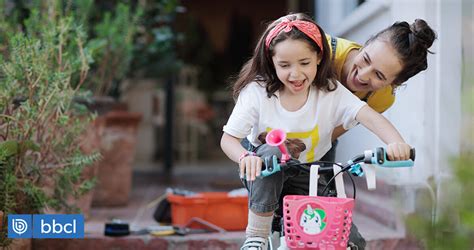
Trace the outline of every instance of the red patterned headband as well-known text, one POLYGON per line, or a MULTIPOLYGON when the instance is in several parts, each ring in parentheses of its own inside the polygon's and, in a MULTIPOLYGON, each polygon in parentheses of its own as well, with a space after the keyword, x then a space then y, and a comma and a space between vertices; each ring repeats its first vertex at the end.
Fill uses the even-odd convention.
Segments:
POLYGON ((283 18, 283 20, 272 29, 267 36, 265 41, 265 45, 268 50, 270 44, 275 37, 281 33, 281 31, 287 32, 291 31, 294 26, 299 30, 305 34, 310 38, 318 45, 322 52, 323 50, 322 37, 320 32, 318 28, 314 23, 306 21, 300 20, 294 20, 292 21, 287 18, 283 18))

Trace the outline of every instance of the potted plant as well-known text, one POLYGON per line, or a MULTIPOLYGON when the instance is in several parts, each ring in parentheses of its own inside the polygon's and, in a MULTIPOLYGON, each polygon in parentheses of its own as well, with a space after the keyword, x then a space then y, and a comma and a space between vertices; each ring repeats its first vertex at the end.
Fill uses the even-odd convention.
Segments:
MULTIPOLYGON (((53 209, 62 212, 78 212, 77 203, 80 196, 91 190, 94 185, 94 177, 84 176, 85 170, 101 157, 98 152, 84 150, 82 139, 95 116, 83 106, 73 100, 85 94, 79 89, 86 78, 89 67, 89 51, 85 44, 85 34, 72 16, 49 16, 34 8, 25 22, 22 30, 16 30, 15 34, 11 33, 0 61, 0 135, 0 209, 6 217, 11 213, 38 213, 53 209)), ((0 236, 0 246, 6 246, 11 243, 10 239, 0 236)), ((7 227, 3 226, 0 233, 5 236, 7 227)))
POLYGON ((71 83, 76 89, 88 91, 89 95, 75 96, 76 101, 87 106, 89 110, 99 115, 94 122, 102 126, 100 134, 100 151, 102 156, 98 164, 98 174, 97 187, 94 191, 94 204, 99 205, 123 205, 127 203, 131 187, 132 163, 136 141, 136 130, 142 114, 128 112, 127 107, 118 101, 120 85, 127 73, 133 53, 133 40, 136 30, 136 25, 141 15, 141 9, 139 5, 126 4, 125 1, 109 2, 89 0, 71 2, 58 0, 44 1, 34 0, 23 7, 31 15, 37 12, 46 17, 37 20, 31 30, 34 32, 44 26, 48 26, 49 18, 56 18, 68 16, 73 17, 77 25, 82 27, 84 52, 84 62, 88 62, 87 74, 81 74, 81 81, 71 83))
POLYGON ((138 22, 142 12, 140 6, 134 6, 121 3, 111 6, 102 6, 110 3, 96 2, 94 11, 87 26, 91 27, 89 44, 98 48, 93 55, 93 62, 91 66, 91 71, 83 88, 91 91, 94 95, 90 106, 98 112, 99 118, 104 124, 104 129, 101 135, 101 153, 103 157, 100 161, 97 187, 94 193, 93 204, 100 206, 115 206, 127 204, 132 184, 132 166, 137 140, 137 128, 142 115, 135 112, 129 112, 126 105, 118 101, 121 84, 128 72, 133 55, 134 37, 136 33, 138 22))

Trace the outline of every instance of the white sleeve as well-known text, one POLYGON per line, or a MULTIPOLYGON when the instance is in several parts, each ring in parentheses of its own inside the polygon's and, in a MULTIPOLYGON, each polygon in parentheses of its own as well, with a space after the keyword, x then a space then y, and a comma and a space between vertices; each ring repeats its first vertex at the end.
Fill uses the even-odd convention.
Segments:
POLYGON ((361 101, 358 97, 353 94, 346 88, 341 84, 339 82, 336 91, 339 98, 339 103, 336 107, 335 111, 339 120, 336 123, 337 127, 342 124, 344 129, 348 130, 352 128, 358 124, 355 118, 357 114, 363 106, 368 105, 363 101, 361 101))
POLYGON ((243 89, 240 93, 236 103, 226 125, 224 125, 223 130, 226 133, 237 138, 243 138, 250 134, 253 126, 258 122, 259 114, 259 101, 258 94, 256 86, 251 86, 254 84, 250 84, 243 89))

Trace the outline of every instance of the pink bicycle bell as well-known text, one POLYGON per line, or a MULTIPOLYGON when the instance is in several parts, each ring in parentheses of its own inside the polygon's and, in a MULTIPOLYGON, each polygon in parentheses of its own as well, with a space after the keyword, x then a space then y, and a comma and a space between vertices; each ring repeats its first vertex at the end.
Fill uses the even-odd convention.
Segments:
POLYGON ((283 130, 279 129, 273 129, 267 134, 266 139, 266 143, 271 146, 275 146, 279 148, 282 154, 281 163, 284 163, 290 159, 290 155, 289 155, 285 145, 284 146, 284 142, 286 139, 286 134, 283 130))

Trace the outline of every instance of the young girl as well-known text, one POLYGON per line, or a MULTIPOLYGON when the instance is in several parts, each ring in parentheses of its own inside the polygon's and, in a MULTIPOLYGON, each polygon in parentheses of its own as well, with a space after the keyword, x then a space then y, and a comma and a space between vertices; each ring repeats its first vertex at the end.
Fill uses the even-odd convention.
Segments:
POLYGON ((243 69, 234 85, 234 97, 238 97, 234 109, 225 127, 221 142, 221 147, 228 157, 239 164, 241 178, 246 176, 244 184, 249 191, 249 215, 245 242, 241 249, 265 249, 271 226, 273 212, 278 208, 278 203, 283 187, 293 187, 307 193, 308 176, 304 176, 304 180, 287 172, 279 172, 268 177, 255 179, 260 175, 262 162, 261 156, 269 154, 279 154, 278 149, 265 145, 260 146, 259 135, 274 128, 283 129, 289 138, 296 138, 304 142, 306 149, 300 154, 298 160, 306 162, 320 159, 331 147, 331 135, 335 127, 341 125, 347 130, 359 122, 373 132, 387 144, 387 152, 391 160, 404 160, 409 158, 410 146, 403 139, 391 123, 360 100, 333 78, 329 46, 322 29, 304 14, 292 14, 281 18, 270 24, 259 40, 253 56, 243 69), (256 150, 248 152, 239 142, 246 137, 256 150))

